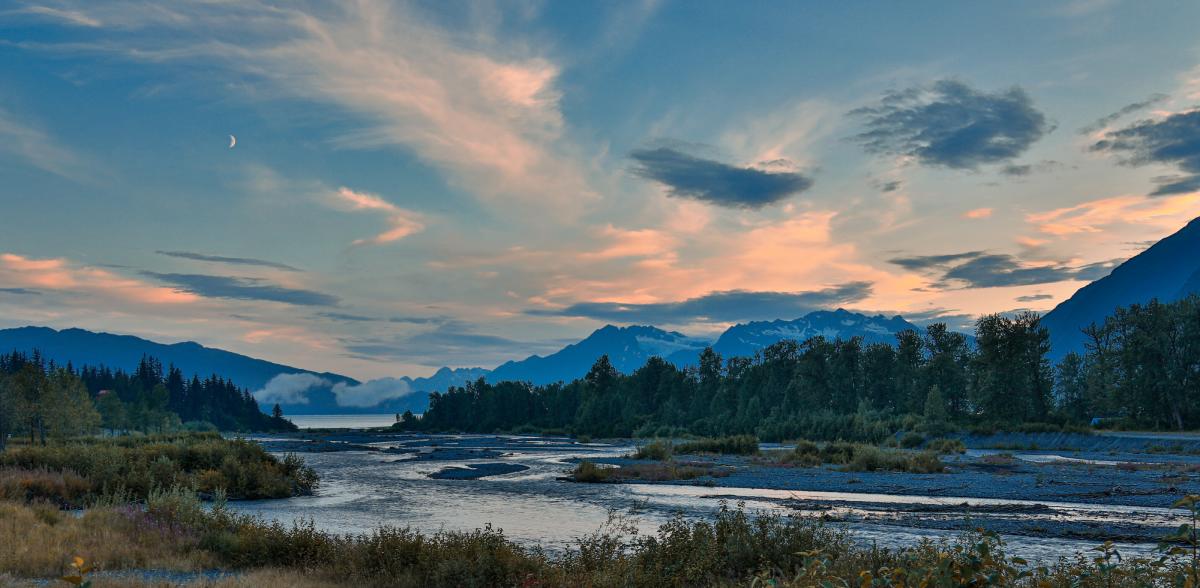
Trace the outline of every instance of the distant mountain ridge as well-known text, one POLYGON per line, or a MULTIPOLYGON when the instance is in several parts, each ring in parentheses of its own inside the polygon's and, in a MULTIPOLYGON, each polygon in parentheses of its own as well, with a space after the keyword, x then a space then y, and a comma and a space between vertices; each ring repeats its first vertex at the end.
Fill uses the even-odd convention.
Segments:
POLYGON ((1116 267, 1109 275, 1083 287, 1044 316, 1041 322, 1051 334, 1051 358, 1056 360, 1072 351, 1083 352, 1084 336, 1080 330, 1093 323, 1100 323, 1118 307, 1146 303, 1153 299, 1173 301, 1194 293, 1200 293, 1200 218, 1196 218, 1178 231, 1116 267))
POLYGON ((683 368, 695 364, 701 351, 711 344, 723 357, 748 356, 783 339, 803 340, 820 335, 830 339, 862 337, 865 343, 893 343, 895 332, 918 327, 899 317, 870 316, 839 309, 835 311, 817 311, 793 320, 760 321, 732 326, 714 341, 648 326, 604 326, 578 342, 546 356, 533 356, 505 363, 491 371, 483 368, 442 368, 427 378, 397 377, 411 388, 412 393, 367 407, 340 406, 333 389, 338 383, 353 386, 361 383, 341 374, 315 372, 199 345, 193 342, 163 344, 132 336, 90 332, 82 329, 56 330, 42 326, 0 330, 0 352, 40 350, 44 357, 62 363, 105 365, 112 368, 133 369, 144 354, 180 368, 186 374, 217 374, 253 391, 261 389, 276 376, 287 374, 312 374, 325 383, 309 387, 304 393, 305 403, 282 403, 285 414, 389 413, 422 412, 428 405, 428 394, 483 378, 493 381, 527 381, 539 385, 582 378, 600 356, 607 355, 617 370, 628 374, 642 367, 652 357, 661 357, 683 368))
POLYGON ((882 343, 895 344, 895 334, 905 330, 920 330, 917 326, 898 316, 888 318, 883 315, 870 316, 841 309, 833 311, 815 311, 794 320, 757 321, 733 326, 722 334, 713 345, 713 350, 724 357, 749 356, 762 349, 781 340, 787 339, 802 341, 819 336, 830 340, 861 337, 863 344, 882 343))
POLYGON ((254 358, 221 349, 206 347, 191 341, 169 344, 160 343, 134 336, 91 331, 75 328, 57 330, 46 327, 27 326, 0 330, 0 353, 15 351, 29 352, 36 349, 47 359, 62 365, 70 362, 77 366, 87 365, 98 366, 103 365, 113 369, 133 370, 144 355, 154 356, 165 365, 172 364, 179 368, 188 376, 198 374, 202 377, 215 374, 231 380, 239 386, 253 390, 260 388, 277 375, 284 373, 304 373, 313 374, 335 383, 358 384, 357 380, 338 374, 327 372, 316 372, 254 358))
POLYGON ((781 340, 790 339, 801 341, 817 336, 823 336, 829 339, 861 337, 865 343, 895 343, 895 333, 918 327, 898 316, 888 318, 882 315, 871 316, 840 309, 833 311, 815 311, 793 320, 759 321, 735 325, 724 332, 714 342, 648 326, 619 327, 608 325, 595 331, 585 339, 547 356, 531 356, 523 360, 506 362, 486 376, 489 381, 519 380, 540 384, 571 380, 584 376, 599 356, 607 354, 614 367, 624 373, 629 373, 643 366, 650 357, 659 356, 681 367, 695 365, 704 348, 710 346, 723 357, 748 356, 781 340))
POLYGON ((490 381, 526 381, 541 385, 559 381, 568 381, 584 376, 600 356, 607 355, 615 368, 625 374, 642 367, 651 356, 665 357, 673 354, 689 352, 697 354, 710 343, 706 340, 691 338, 677 332, 670 332, 650 326, 638 326, 618 327, 607 324, 582 340, 545 357, 535 355, 519 361, 509 361, 494 369, 486 378, 490 381))

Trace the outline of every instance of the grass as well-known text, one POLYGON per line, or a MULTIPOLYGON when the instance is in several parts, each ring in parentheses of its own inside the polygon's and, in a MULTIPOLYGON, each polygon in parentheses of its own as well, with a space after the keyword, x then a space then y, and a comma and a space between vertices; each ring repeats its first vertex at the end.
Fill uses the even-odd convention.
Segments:
POLYGON ((671 458, 674 452, 674 445, 669 441, 657 440, 638 447, 637 451, 632 455, 633 459, 664 461, 671 458))
POLYGON ((705 438, 688 441, 675 446, 674 451, 678 454, 700 454, 705 453, 727 455, 756 455, 759 450, 759 443, 757 437, 750 435, 740 435, 715 438, 705 438))
POLYGON ((966 452, 967 448, 964 442, 958 439, 949 439, 943 438, 929 441, 926 445, 926 449, 933 451, 939 454, 962 454, 966 452))
POLYGON ((798 441, 792 451, 784 453, 779 459, 781 463, 806 467, 817 467, 828 464, 841 466, 842 470, 853 472, 892 471, 912 473, 940 473, 945 471, 945 466, 941 461, 937 453, 930 451, 912 451, 884 448, 860 443, 832 442, 821 445, 808 441, 798 441))
POLYGON ((759 443, 757 438, 751 435, 740 435, 715 438, 700 438, 675 444, 668 440, 656 440, 638 447, 637 451, 632 455, 633 459, 664 461, 671 459, 675 455, 709 454, 728 455, 756 455, 759 451, 759 443))
POLYGON ((629 481, 665 481, 692 480, 703 477, 724 477, 730 475, 727 469, 705 464, 682 464, 669 461, 665 462, 645 464, 630 464, 620 467, 606 467, 583 459, 572 472, 571 477, 575 482, 596 483, 613 483, 629 481))
MULTIPOLYGON (((614 518, 600 531, 582 538, 555 557, 514 543, 489 526, 470 532, 444 532, 428 535, 387 526, 363 535, 347 536, 322 532, 303 522, 286 526, 231 513, 220 506, 205 509, 193 493, 173 491, 152 494, 144 510, 118 506, 97 506, 81 517, 41 513, 37 504, 0 503, 0 544, 16 548, 0 550, 0 581, 7 585, 34 585, 32 578, 52 578, 69 571, 70 560, 77 555, 104 571, 153 569, 187 571, 216 568, 236 571, 236 577, 194 582, 191 586, 235 587, 416 586, 624 587, 695 586, 922 586, 948 588, 957 586, 1080 587, 1187 585, 1195 573, 1186 555, 1150 559, 1120 558, 1111 545, 1041 568, 1005 555, 1003 542, 996 535, 968 534, 953 540, 924 541, 903 549, 880 549, 857 544, 850 535, 815 519, 754 514, 725 506, 710 520, 690 521, 678 515, 651 534, 640 534, 629 520, 614 518)), ((93 575, 93 586, 150 586, 164 583, 93 575)))
POLYGON ((316 474, 298 457, 291 455, 278 459, 250 441, 226 439, 215 433, 182 433, 169 435, 80 439, 47 446, 14 445, 0 455, 0 499, 31 500, 50 500, 62 505, 79 507, 100 496, 118 494, 143 501, 155 488, 178 486, 190 488, 208 495, 223 492, 231 498, 277 498, 310 493, 317 484, 316 474))

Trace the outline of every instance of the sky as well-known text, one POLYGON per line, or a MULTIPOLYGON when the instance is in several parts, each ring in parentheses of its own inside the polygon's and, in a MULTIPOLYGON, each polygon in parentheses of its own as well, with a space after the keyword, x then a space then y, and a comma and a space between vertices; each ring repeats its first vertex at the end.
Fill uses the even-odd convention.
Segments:
POLYGON ((427 375, 440 366, 484 366, 555 350, 605 324, 646 324, 709 337, 738 322, 797 317, 811 310, 844 308, 966 328, 983 313, 1047 309, 1200 214, 1200 46, 1194 35, 1200 4, 1189 2, 725 2, 721 1, 503 2, 261 1, 12 0, 0 7, 0 328, 32 324, 127 333, 165 342, 188 340, 312 370, 329 370, 361 379, 427 375))

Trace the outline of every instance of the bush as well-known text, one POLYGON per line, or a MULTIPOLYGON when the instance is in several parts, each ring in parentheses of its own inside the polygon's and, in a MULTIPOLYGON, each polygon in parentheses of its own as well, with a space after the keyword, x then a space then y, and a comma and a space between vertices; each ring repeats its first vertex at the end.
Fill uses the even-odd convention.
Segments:
POLYGON ((936 453, 929 451, 915 453, 882 449, 876 447, 860 445, 856 447, 853 456, 844 469, 847 471, 864 472, 881 470, 914 473, 940 473, 944 471, 944 466, 936 453))
POLYGON ((633 456, 634 459, 664 461, 670 459, 674 451, 674 447, 670 441, 656 440, 639 447, 633 456))
POLYGON ((912 449, 920 446, 925 443, 926 440, 924 436, 918 433, 912 432, 908 432, 902 436, 899 443, 901 447, 908 449, 912 449))
POLYGON ((673 462, 641 463, 630 464, 622 467, 604 467, 585 460, 580 462, 572 473, 571 479, 577 482, 592 483, 605 483, 629 481, 665 481, 692 480, 706 476, 715 477, 723 477, 728 475, 728 470, 705 464, 677 464, 673 462))
POLYGON ((927 446, 928 450, 941 454, 960 454, 965 453, 967 449, 965 443, 958 439, 935 439, 929 442, 927 446))
POLYGON ((0 455, 0 466, 45 474, 60 474, 63 480, 79 478, 85 481, 89 491, 82 497, 76 486, 62 486, 54 496, 40 496, 66 504, 80 506, 80 501, 110 493, 126 493, 137 499, 146 499, 154 489, 180 486, 211 495, 222 489, 231 497, 245 499, 280 498, 311 493, 317 484, 317 475, 298 456, 290 455, 280 460, 268 453, 258 444, 243 440, 228 440, 215 433, 192 433, 188 434, 124 437, 109 439, 90 438, 46 446, 17 446, 0 455))
POLYGON ((751 435, 739 435, 716 438, 707 438, 690 441, 680 444, 674 448, 675 453, 684 454, 710 453, 717 454, 742 455, 756 455, 759 450, 759 443, 757 438, 751 435))

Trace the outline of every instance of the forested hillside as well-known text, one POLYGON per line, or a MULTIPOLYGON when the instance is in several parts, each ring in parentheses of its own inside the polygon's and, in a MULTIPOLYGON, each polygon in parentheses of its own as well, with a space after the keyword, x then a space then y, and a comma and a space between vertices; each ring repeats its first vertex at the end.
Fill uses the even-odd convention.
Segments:
POLYGON ((1035 314, 985 316, 978 321, 973 345, 967 337, 936 323, 921 333, 910 329, 896 335, 896 346, 880 343, 865 345, 857 338, 830 341, 821 337, 776 343, 751 357, 724 358, 706 349, 697 367, 682 370, 656 357, 630 375, 620 374, 605 357, 596 362, 587 376, 564 385, 534 386, 523 382, 476 383, 430 397, 430 408, 420 420, 408 418, 402 426, 430 430, 497 431, 529 427, 605 436, 693 434, 704 435, 755 434, 764 439, 809 438, 879 439, 901 429, 935 431, 964 426, 1004 427, 1028 426, 1032 423, 1084 424, 1097 415, 1135 427, 1189 429, 1200 426, 1200 299, 1194 296, 1171 304, 1154 303, 1121 309, 1104 324, 1092 327, 1087 353, 1070 355, 1056 367, 1049 362, 1050 336, 1035 314))
POLYGON ((43 441, 48 437, 65 437, 94 432, 102 428, 118 431, 156 432, 188 428, 240 431, 275 431, 296 429, 277 410, 275 415, 264 414, 248 391, 219 376, 185 378, 181 370, 172 366, 165 369, 157 359, 144 357, 134 372, 87 366, 77 369, 71 364, 61 365, 46 361, 37 351, 28 355, 18 352, 0 356, 0 440, 8 433, 29 436, 31 440, 43 441))

